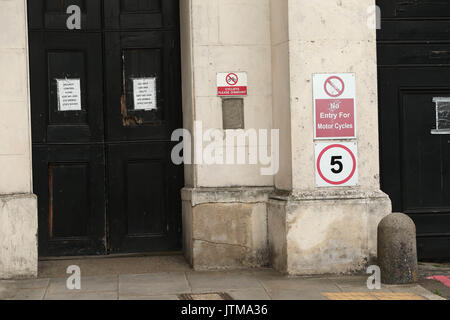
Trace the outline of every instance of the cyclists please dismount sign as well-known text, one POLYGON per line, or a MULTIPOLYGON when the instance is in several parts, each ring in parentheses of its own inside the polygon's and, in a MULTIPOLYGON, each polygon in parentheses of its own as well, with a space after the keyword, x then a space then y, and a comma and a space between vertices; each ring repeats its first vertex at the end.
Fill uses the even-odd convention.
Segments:
POLYGON ((217 96, 222 97, 234 97, 247 96, 247 90, 248 86, 247 73, 245 72, 229 72, 225 73, 217 73, 217 96))
POLYGON ((337 143, 331 142, 327 143, 321 142, 315 144, 315 151, 316 183, 317 187, 335 187, 358 186, 358 169, 357 146, 356 142, 337 143))

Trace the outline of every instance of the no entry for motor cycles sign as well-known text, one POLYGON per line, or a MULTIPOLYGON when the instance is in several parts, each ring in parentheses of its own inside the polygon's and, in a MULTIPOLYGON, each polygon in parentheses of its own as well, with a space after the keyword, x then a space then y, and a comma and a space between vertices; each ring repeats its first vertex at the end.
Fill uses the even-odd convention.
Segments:
POLYGON ((247 96, 247 74, 244 72, 228 72, 226 73, 217 73, 217 95, 220 97, 247 96))
POLYGON ((356 116, 355 75, 351 73, 344 73, 342 74, 314 74, 313 78, 315 127, 314 132, 315 139, 352 139, 356 137, 356 116))

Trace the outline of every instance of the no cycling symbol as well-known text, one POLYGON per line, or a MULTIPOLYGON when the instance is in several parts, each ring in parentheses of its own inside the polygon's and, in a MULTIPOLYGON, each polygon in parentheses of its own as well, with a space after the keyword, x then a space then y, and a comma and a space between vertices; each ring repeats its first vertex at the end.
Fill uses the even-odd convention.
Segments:
POLYGON ((226 81, 228 85, 233 86, 235 86, 238 82, 239 78, 238 77, 235 73, 229 73, 226 77, 226 81))
POLYGON ((331 97, 336 98, 340 96, 344 93, 345 89, 345 84, 343 80, 340 77, 336 76, 331 76, 325 81, 324 85, 324 89, 327 95, 331 97))

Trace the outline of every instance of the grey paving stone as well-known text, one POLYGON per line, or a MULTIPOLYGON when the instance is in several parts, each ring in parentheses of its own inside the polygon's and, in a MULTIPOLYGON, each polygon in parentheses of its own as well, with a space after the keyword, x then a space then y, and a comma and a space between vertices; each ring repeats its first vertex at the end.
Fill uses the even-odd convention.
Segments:
POLYGON ((251 274, 256 278, 260 280, 266 280, 277 279, 281 279, 286 277, 285 275, 273 269, 266 268, 264 269, 256 269, 251 271, 251 274))
POLYGON ((328 300, 323 294, 322 296, 322 292, 315 290, 291 290, 275 289, 277 290, 272 290, 268 291, 269 295, 270 295, 271 299, 276 300, 328 300))
MULTIPOLYGON (((322 293, 329 292, 369 292, 366 283, 368 276, 292 277, 288 277, 270 269, 257 270, 221 271, 207 272, 166 272, 143 274, 82 277, 82 291, 71 291, 66 288, 66 278, 53 279, 9 280, 0 281, 0 299, 21 299, 78 300, 178 300, 178 294, 190 293, 227 292, 234 300, 266 300, 270 299, 305 300, 323 300, 327 299, 322 293)), ((393 286, 383 285, 382 289, 371 292, 399 292, 416 294, 427 299, 438 300, 443 299, 418 285, 411 285, 393 286)))
MULTIPOLYGON (((90 277, 85 277, 81 276, 81 289, 79 292, 97 292, 118 291, 118 276, 108 276, 100 277, 102 276, 90 277)), ((51 279, 49 286, 48 293, 53 295, 54 294, 62 293, 63 294, 78 290, 68 290, 66 284, 67 278, 58 279, 51 279)))
POLYGON ((193 292, 199 293, 200 292, 204 293, 209 292, 223 291, 235 289, 263 289, 259 281, 255 278, 251 272, 243 271, 238 271, 234 272, 190 272, 186 273, 188 280, 193 292))
POLYGON ((157 272, 182 272, 192 270, 181 253, 180 255, 154 256, 118 257, 112 257, 104 256, 72 259, 39 261, 39 275, 43 278, 63 278, 67 276, 66 271, 68 266, 73 265, 78 265, 81 269, 83 276, 94 276, 134 274, 145 274, 157 272))
POLYGON ((372 290, 367 287, 367 280, 370 275, 366 276, 353 276, 331 277, 327 278, 334 283, 344 292, 391 292, 388 286, 382 284, 380 289, 372 290))
POLYGON ((333 281, 326 278, 292 278, 284 277, 279 279, 261 280, 261 282, 267 291, 275 292, 284 290, 304 292, 308 291, 325 292, 339 292, 340 290, 333 281))
POLYGON ((188 293, 190 292, 190 288, 183 272, 175 272, 173 273, 157 273, 142 275, 121 275, 119 278, 119 292, 120 296, 130 295, 133 296, 149 296, 164 295, 188 293))
POLYGON ((27 279, 25 280, 0 280, 0 289, 3 287, 7 288, 26 289, 34 289, 45 288, 47 287, 49 283, 49 279, 27 279))
POLYGON ((412 285, 396 285, 398 286, 393 285, 387 286, 392 292, 406 292, 415 294, 423 297, 429 300, 446 300, 446 299, 435 294, 431 292, 419 285, 414 284, 412 285))
POLYGON ((46 300, 118 300, 118 292, 69 292, 67 293, 60 293, 46 294, 45 299, 46 300))
POLYGON ((16 293, 17 291, 17 289, 12 288, 8 288, 2 287, 4 288, 0 288, 0 300, 12 299, 16 293))
POLYGON ((270 297, 264 289, 243 289, 241 290, 233 290, 225 291, 235 300, 249 300, 253 301, 258 300, 268 300, 272 299, 270 297))
POLYGON ((367 286, 342 286, 344 287, 339 286, 342 292, 359 292, 363 293, 368 292, 374 292, 374 293, 378 292, 387 293, 391 293, 392 291, 384 286, 381 287, 381 289, 376 289, 370 290, 372 289, 367 288, 367 286))
POLYGON ((8 300, 41 300, 44 298, 46 291, 47 288, 39 288, 35 289, 20 289, 16 290, 11 298, 8 298, 8 300))
POLYGON ((119 296, 119 300, 162 300, 179 300, 177 295, 162 295, 158 296, 119 296))
POLYGON ((327 277, 329 280, 333 282, 342 287, 360 287, 367 286, 367 281, 370 275, 369 274, 366 276, 362 276, 358 275, 354 276, 341 276, 327 277))

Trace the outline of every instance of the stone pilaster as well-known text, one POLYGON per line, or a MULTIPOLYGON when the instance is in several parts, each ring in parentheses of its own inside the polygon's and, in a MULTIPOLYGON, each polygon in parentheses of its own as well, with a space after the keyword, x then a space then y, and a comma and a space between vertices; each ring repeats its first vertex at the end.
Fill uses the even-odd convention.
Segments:
POLYGON ((271 0, 272 21, 273 93, 274 128, 280 128, 282 138, 280 160, 282 169, 275 178, 275 187, 278 191, 270 197, 268 208, 269 243, 272 264, 276 269, 289 274, 339 273, 360 270, 376 256, 376 228, 380 220, 392 211, 389 198, 380 191, 379 172, 376 42, 375 28, 368 23, 374 20, 367 14, 376 1, 370 0, 351 0, 345 1, 271 0), (358 160, 359 183, 358 187, 316 188, 315 173, 313 90, 312 80, 315 73, 354 73, 356 77, 357 126, 358 160))

